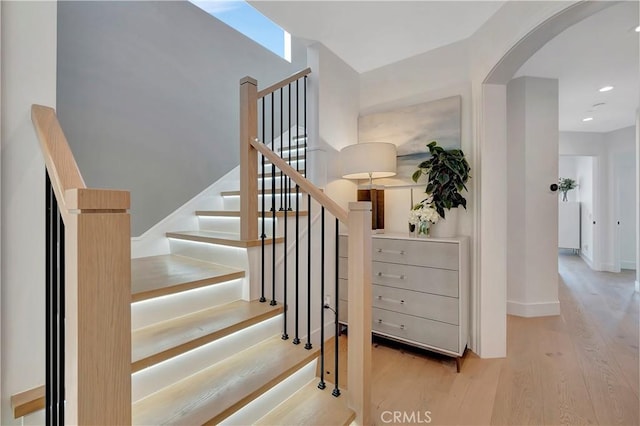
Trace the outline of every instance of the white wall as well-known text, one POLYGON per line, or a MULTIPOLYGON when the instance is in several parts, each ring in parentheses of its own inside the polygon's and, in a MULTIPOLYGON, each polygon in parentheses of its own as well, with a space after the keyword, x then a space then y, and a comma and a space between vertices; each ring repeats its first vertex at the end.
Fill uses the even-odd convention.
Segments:
MULTIPOLYGON (((1 371, 2 417, 0 421, 3 425, 19 424, 12 418, 9 403, 10 395, 41 385, 44 381, 44 281, 45 277, 44 164, 30 117, 30 106, 34 103, 56 105, 56 23, 57 5, 55 1, 41 2, 2 2, 2 132, 1 201, 2 217, 2 269, 1 273, 2 291, 2 338, 1 371)), ((26 419, 27 424, 42 422, 42 419, 26 419)))
POLYGON ((507 86, 507 135, 508 139, 507 154, 508 161, 507 220, 507 312, 516 315, 529 317, 559 314, 557 261, 556 256, 558 244, 558 195, 548 188, 558 180, 558 161, 552 157, 558 152, 558 80, 530 77, 521 77, 511 81, 507 86))
MULTIPOLYGON (((319 168, 319 170, 311 170, 310 176, 317 185, 325 188, 326 193, 344 208, 348 209, 348 203, 356 199, 356 186, 353 181, 342 179, 341 166, 339 153, 342 148, 357 142, 357 122, 360 92, 359 83, 359 74, 321 43, 316 43, 309 47, 308 54, 309 66, 315 71, 311 74, 309 83, 310 97, 310 106, 316 104, 320 107, 317 111, 311 111, 317 118, 318 128, 314 130, 316 134, 310 142, 309 156, 317 156, 317 161, 310 160, 311 167, 319 168), (317 103, 313 102, 311 96, 317 97, 317 103)), ((314 121, 310 119, 310 124, 314 121)))
POLYGON ((297 39, 292 40, 293 63, 289 63, 187 1, 153 1, 131 2, 95 1, 64 1, 59 4, 58 116, 88 186, 124 189, 131 192, 132 235, 137 237, 239 164, 239 80, 246 75, 256 78, 261 89, 306 67, 306 47, 297 39))
POLYGON ((632 126, 604 134, 608 160, 608 191, 610 195, 608 204, 610 221, 606 230, 608 237, 608 256, 614 270, 622 269, 636 269, 636 230, 637 226, 635 218, 637 206, 636 189, 637 185, 635 160, 636 154, 635 140, 636 126, 632 126))

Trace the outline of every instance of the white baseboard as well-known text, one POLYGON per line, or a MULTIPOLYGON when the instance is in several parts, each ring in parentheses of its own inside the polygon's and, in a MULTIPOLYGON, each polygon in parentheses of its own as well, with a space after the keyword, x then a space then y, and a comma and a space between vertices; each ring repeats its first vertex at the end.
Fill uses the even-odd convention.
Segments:
POLYGON ((636 268, 636 262, 634 261, 621 261, 621 267, 622 269, 626 269, 635 270, 636 268))
POLYGON ((580 251, 580 254, 579 254, 583 261, 592 269, 594 269, 594 265, 593 264, 592 259, 586 256, 583 251, 580 251))
POLYGON ((507 314, 523 317, 538 317, 560 315, 560 306, 559 301, 531 303, 525 303, 514 301, 507 300, 507 314))
POLYGON ((604 263, 600 265, 602 267, 598 268, 591 268, 597 271, 604 271, 608 272, 619 273, 620 271, 620 269, 616 268, 614 264, 610 263, 604 263))

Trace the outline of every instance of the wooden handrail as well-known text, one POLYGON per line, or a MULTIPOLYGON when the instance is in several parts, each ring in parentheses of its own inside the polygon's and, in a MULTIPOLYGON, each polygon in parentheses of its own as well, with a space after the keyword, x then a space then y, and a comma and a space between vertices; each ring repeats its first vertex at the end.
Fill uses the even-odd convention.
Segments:
POLYGON ((287 163, 273 151, 257 139, 252 141, 251 145, 265 157, 271 161, 274 165, 297 184, 302 190, 306 192, 321 205, 327 209, 331 214, 345 224, 348 223, 348 213, 334 201, 287 163))
POLYGON ((257 93, 259 99, 269 94, 274 92, 279 89, 286 86, 291 83, 311 73, 311 68, 307 68, 300 71, 283 80, 268 87, 262 90, 257 93))
POLYGON ((67 190, 73 189, 86 188, 86 186, 62 129, 53 108, 40 105, 32 105, 31 116, 40 144, 45 162, 61 213, 65 219, 68 214, 68 208, 65 203, 65 194, 67 190))

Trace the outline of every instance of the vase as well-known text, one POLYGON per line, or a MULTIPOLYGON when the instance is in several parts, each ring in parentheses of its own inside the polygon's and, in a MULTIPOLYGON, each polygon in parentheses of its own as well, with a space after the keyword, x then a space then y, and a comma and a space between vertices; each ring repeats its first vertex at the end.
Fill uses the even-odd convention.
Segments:
POLYGON ((416 225, 414 224, 409 223, 409 236, 412 237, 416 237, 416 225))
POLYGON ((563 191, 562 194, 562 200, 563 202, 567 202, 568 200, 567 195, 567 191, 563 191))
POLYGON ((417 236, 421 238, 427 238, 429 235, 429 227, 430 223, 427 221, 422 221, 418 223, 417 228, 417 236))
POLYGON ((449 238, 457 236, 458 214, 459 208, 452 208, 452 209, 445 211, 446 219, 441 218, 437 223, 432 226, 431 235, 432 237, 441 238, 449 238))

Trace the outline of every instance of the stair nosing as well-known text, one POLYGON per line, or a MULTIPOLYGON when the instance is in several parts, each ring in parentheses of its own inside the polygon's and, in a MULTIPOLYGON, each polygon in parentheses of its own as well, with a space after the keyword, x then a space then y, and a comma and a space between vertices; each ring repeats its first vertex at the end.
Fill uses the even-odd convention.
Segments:
MULTIPOLYGON (((242 248, 256 247, 262 244, 262 240, 260 239, 245 240, 235 239, 228 239, 221 237, 205 236, 191 235, 183 233, 185 232, 194 232, 192 231, 179 231, 177 232, 167 232, 165 237, 169 238, 213 244, 220 245, 242 248)), ((275 239, 276 244, 284 242, 284 237, 277 236, 275 239)), ((269 237, 265 239, 265 244, 273 244, 273 238, 269 237)))
MULTIPOLYGON (((178 345, 163 350, 136 360, 132 360, 132 373, 136 372, 197 348, 244 329, 250 326, 276 316, 284 312, 284 306, 279 304, 265 311, 229 325, 178 345)), ((132 338, 136 331, 143 330, 168 324, 175 320, 196 315, 205 311, 213 311, 217 308, 230 305, 237 302, 232 302, 217 307, 213 307, 195 312, 173 319, 168 320, 139 329, 132 332, 132 338)))

